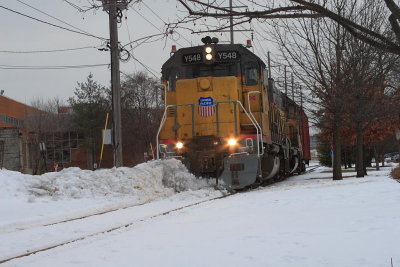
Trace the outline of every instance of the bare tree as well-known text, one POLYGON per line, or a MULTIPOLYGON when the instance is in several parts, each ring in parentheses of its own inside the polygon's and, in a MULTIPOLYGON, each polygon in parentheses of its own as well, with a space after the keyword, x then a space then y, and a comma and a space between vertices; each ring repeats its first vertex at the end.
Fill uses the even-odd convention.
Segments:
MULTIPOLYGON (((312 20, 304 19, 300 19, 296 21, 291 21, 283 20, 273 24, 275 31, 273 37, 278 41, 285 61, 289 64, 296 76, 301 82, 310 92, 309 96, 305 96, 305 100, 314 108, 310 110, 319 121, 317 125, 322 128, 327 128, 330 136, 328 139, 333 143, 333 180, 342 180, 341 165, 341 130, 346 111, 345 100, 350 88, 345 78, 347 72, 351 71, 346 63, 345 50, 345 43, 349 35, 342 27, 328 19, 324 18, 312 20)), ((354 6, 335 0, 336 8, 340 13, 354 13, 354 6)))
POLYGON ((354 129, 356 133, 356 163, 357 177, 362 177, 366 174, 364 148, 364 135, 367 134, 371 127, 378 122, 383 126, 385 122, 394 118, 390 115, 390 111, 394 108, 391 96, 385 93, 386 82, 391 71, 397 59, 387 54, 381 53, 362 42, 353 38, 346 40, 346 61, 348 72, 345 78, 347 83, 350 87, 345 103, 348 121, 354 129))
MULTIPOLYGON (((183 28, 193 32, 193 28, 185 26, 190 23, 202 22, 204 17, 211 17, 219 19, 228 19, 232 17, 236 19, 235 26, 256 19, 262 21, 270 19, 311 18, 326 17, 334 21, 340 25, 354 37, 378 49, 394 54, 400 55, 400 6, 393 0, 341 0, 340 2, 358 6, 362 8, 372 5, 379 5, 384 8, 382 13, 385 17, 385 23, 380 25, 379 29, 372 29, 365 25, 356 17, 350 17, 345 14, 339 12, 335 7, 335 1, 319 0, 241 0, 241 4, 249 6, 245 11, 230 10, 226 5, 224 0, 177 0, 188 13, 188 15, 183 17, 178 17, 175 22, 166 23, 165 33, 165 37, 173 33, 176 28, 183 28)), ((87 1, 87 5, 81 6, 74 4, 67 0, 63 1, 75 8, 80 12, 84 13, 90 10, 98 9, 102 6, 94 0, 87 1)), ((208 31, 218 31, 222 29, 229 28, 230 25, 214 26, 214 30, 206 25, 208 31)), ((129 5, 138 4, 144 0, 127 0, 129 5)))
POLYGON ((152 146, 154 147, 155 139, 162 113, 161 109, 163 104, 162 101, 162 89, 157 81, 153 78, 149 77, 147 73, 143 72, 137 72, 137 73, 126 75, 121 87, 122 117, 124 127, 123 132, 123 137, 125 145, 125 149, 131 153, 133 158, 133 163, 141 161, 143 153, 149 151, 152 146))
POLYGON ((69 117, 64 114, 58 114, 59 108, 65 106, 62 100, 58 98, 54 98, 46 101, 39 99, 32 101, 31 106, 37 109, 39 112, 27 114, 26 119, 23 126, 28 130, 29 134, 28 142, 30 146, 30 158, 33 174, 39 174, 47 171, 47 163, 46 161, 47 157, 46 152, 47 146, 46 139, 46 135, 51 133, 62 132, 70 128, 70 122, 69 117))
MULTIPOLYGON (((247 11, 239 12, 222 6, 222 2, 215 0, 178 0, 189 13, 188 17, 179 21, 185 22, 203 17, 225 18, 234 17, 240 21, 246 21, 249 19, 256 19, 260 20, 282 18, 297 18, 306 17, 311 18, 321 16, 326 17, 334 21, 343 27, 349 33, 354 37, 378 49, 395 54, 400 55, 400 9, 398 4, 393 0, 369 1, 359 1, 355 0, 347 1, 339 1, 343 4, 345 3, 362 8, 368 8, 369 5, 380 5, 384 7, 382 15, 384 15, 386 23, 380 25, 379 29, 372 29, 364 25, 357 16, 349 16, 350 14, 341 13, 336 7, 338 1, 314 0, 293 0, 279 1, 279 7, 277 7, 276 1, 268 1, 252 0, 242 1, 253 7, 254 11, 247 11)), ((174 27, 178 26, 175 23, 174 27)))

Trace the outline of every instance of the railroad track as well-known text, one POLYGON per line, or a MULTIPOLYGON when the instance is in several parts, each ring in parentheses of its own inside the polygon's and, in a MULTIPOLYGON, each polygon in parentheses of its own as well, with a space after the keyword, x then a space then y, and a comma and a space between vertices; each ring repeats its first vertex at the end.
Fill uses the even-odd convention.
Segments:
POLYGON ((309 167, 310 168, 303 173, 308 173, 313 172, 319 167, 322 165, 315 165, 317 166, 309 167))
MULTIPOLYGON (((288 176, 284 176, 273 179, 268 180, 261 185, 261 186, 265 187, 270 185, 284 181, 287 179, 291 179, 289 178, 297 176, 299 175, 290 175, 288 176)), ((319 167, 322 165, 316 165, 318 166, 309 167, 309 169, 302 173, 301 175, 313 172, 314 171, 319 167)))
POLYGON ((61 219, 51 219, 47 220, 44 222, 35 222, 27 224, 22 224, 11 227, 7 227, 4 229, 0 230, 0 235, 15 232, 27 230, 39 227, 43 227, 55 225, 59 224, 87 218, 95 216, 109 213, 130 208, 144 205, 150 202, 151 201, 146 201, 148 202, 139 203, 124 205, 120 207, 116 208, 111 208, 105 209, 101 211, 91 212, 85 212, 80 215, 74 217, 70 216, 66 216, 65 218, 61 219))
MULTIPOLYGON (((33 223, 26 225, 25 224, 18 226, 8 227, 9 229, 0 230, 0 234, 4 234, 14 232, 26 230, 38 227, 43 227, 55 225, 64 223, 83 219, 95 216, 101 215, 134 207, 141 206, 147 204, 152 201, 147 201, 141 203, 129 204, 119 207, 106 209, 101 211, 84 213, 84 214, 74 217, 67 217, 63 219, 59 219, 49 220, 46 222, 33 223)), ((313 172, 317 168, 321 165, 317 165, 308 170, 303 173, 313 172)), ((247 188, 245 189, 239 191, 243 192, 253 189, 251 188, 247 188)))
MULTIPOLYGON (((34 248, 19 248, 20 252, 16 252, 0 260, 0 264, 2 264, 17 259, 30 256, 40 252, 46 251, 60 247, 96 236, 113 232, 117 230, 121 230, 138 223, 151 219, 163 216, 191 207, 200 205, 204 203, 210 202, 231 196, 236 193, 229 193, 216 197, 173 208, 167 209, 154 214, 146 215, 142 217, 117 225, 106 227, 102 230, 84 234, 70 238, 66 238, 57 242, 53 242, 49 244, 38 245, 34 248)), ((122 209, 126 209, 129 207, 125 207, 120 209, 116 209, 112 211, 103 212, 66 220, 48 224, 41 225, 37 227, 26 228, 25 231, 34 230, 40 228, 41 232, 48 234, 52 231, 59 231, 62 225, 75 222, 82 222, 92 217, 105 215, 106 214, 113 215, 112 213, 122 209), (55 229, 51 229, 56 225, 60 226, 55 229)), ((7 234, 11 235, 15 233, 20 233, 25 230, 22 230, 7 234)), ((0 236, 3 240, 4 235, 0 236)))
MULTIPOLYGON (((93 237, 124 229, 135 224, 151 219, 163 216, 188 208, 228 197, 238 193, 236 192, 231 192, 220 196, 195 202, 190 204, 171 208, 160 211, 153 214, 149 214, 117 225, 113 224, 105 227, 101 230, 90 232, 76 236, 65 238, 61 240, 51 242, 51 244, 35 244, 35 248, 27 247, 19 248, 20 252, 16 252, 12 255, 9 255, 0 260, 0 264, 2 264, 16 259, 30 256, 35 254, 53 249, 84 240, 93 237)), ((131 208, 139 208, 148 202, 142 203, 115 208, 71 218, 23 227, 16 228, 16 230, 12 232, 6 232, 5 235, 11 235, 21 233, 22 235, 24 231, 35 231, 38 229, 45 234, 52 232, 62 231, 65 225, 76 223, 76 229, 80 229, 79 223, 92 219, 98 221, 100 219, 95 217, 102 216, 102 221, 105 216, 110 216, 112 219, 116 213, 129 210, 131 208)), ((315 171, 320 166, 315 166, 304 172, 307 173, 315 171)), ((237 192, 247 192, 253 189, 251 187, 237 192)), ((4 232, 0 237, 0 238, 4 238, 4 232)))

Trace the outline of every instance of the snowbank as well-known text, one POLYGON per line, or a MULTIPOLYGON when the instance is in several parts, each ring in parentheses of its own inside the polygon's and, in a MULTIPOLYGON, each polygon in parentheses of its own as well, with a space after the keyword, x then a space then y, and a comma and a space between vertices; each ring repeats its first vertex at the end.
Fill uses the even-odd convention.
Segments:
POLYGON ((168 160, 163 160, 140 164, 133 168, 121 167, 122 168, 104 169, 95 171, 83 170, 76 168, 67 168, 59 172, 53 172, 38 176, 26 175, 16 172, 4 170, 0 170, 0 189, 1 197, 28 197, 31 202, 40 197, 49 197, 54 200, 107 197, 111 198, 118 197, 130 197, 134 196, 141 199, 146 198, 150 198, 154 199, 172 196, 173 194, 185 191, 193 191, 203 189, 213 190, 207 181, 198 179, 187 171, 184 165, 180 161, 173 159, 168 160))

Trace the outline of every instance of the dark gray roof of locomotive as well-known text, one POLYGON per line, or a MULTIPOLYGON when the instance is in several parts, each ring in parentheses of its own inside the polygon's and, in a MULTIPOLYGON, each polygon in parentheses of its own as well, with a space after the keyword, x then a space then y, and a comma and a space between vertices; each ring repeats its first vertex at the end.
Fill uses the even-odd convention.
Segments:
MULTIPOLYGON (((246 61, 250 61, 247 59, 253 59, 261 63, 264 68, 266 64, 256 55, 247 48, 240 44, 212 44, 216 51, 238 51, 241 58, 241 62, 246 57, 246 61)), ((200 46, 182 48, 176 51, 162 66, 162 73, 165 68, 182 65, 182 55, 190 53, 203 52, 205 44, 200 46)))

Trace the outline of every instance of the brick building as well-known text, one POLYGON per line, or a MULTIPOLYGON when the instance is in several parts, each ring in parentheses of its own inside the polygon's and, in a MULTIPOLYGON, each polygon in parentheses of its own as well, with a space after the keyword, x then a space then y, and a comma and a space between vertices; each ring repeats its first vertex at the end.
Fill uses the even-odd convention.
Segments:
MULTIPOLYGON (((82 169, 90 169, 99 164, 100 151, 101 147, 101 134, 99 129, 98 138, 95 139, 96 148, 93 154, 86 148, 84 137, 76 132, 71 125, 70 120, 72 112, 71 107, 60 107, 56 110, 52 112, 45 112, 11 99, 4 96, 0 96, 0 166, 10 170, 18 171, 31 174, 38 174, 50 171, 54 171, 54 166, 57 164, 59 168, 66 167, 78 167, 82 169)), ((110 144, 104 147, 103 159, 101 165, 103 167, 112 167, 113 163, 112 156, 113 152, 110 144)))
POLYGON ((6 97, 1 95, 0 96, 0 167, 12 170, 25 172, 29 173, 31 168, 29 159, 30 155, 29 133, 24 128, 24 123, 27 117, 32 114, 40 114, 39 110, 6 97))
MULTIPOLYGON (((54 171, 54 166, 58 165, 59 169, 63 167, 78 167, 82 169, 92 169, 96 166, 99 167, 100 155, 102 140, 101 129, 96 128, 94 140, 87 140, 73 128, 71 121, 72 109, 69 107, 59 107, 51 112, 45 112, 6 97, 0 95, 0 166, 10 170, 18 171, 31 174, 39 174, 50 171, 54 171), (89 149, 88 142, 92 142, 92 149, 89 149)), ((137 146, 136 138, 131 135, 126 134, 130 139, 131 143, 126 142, 123 149, 124 165, 131 166, 144 160, 140 157, 143 153, 133 153, 133 148, 137 146)), ((102 168, 108 168, 113 166, 113 149, 111 145, 105 145, 101 165, 102 168)))

